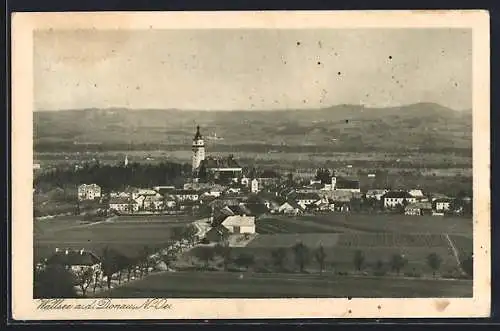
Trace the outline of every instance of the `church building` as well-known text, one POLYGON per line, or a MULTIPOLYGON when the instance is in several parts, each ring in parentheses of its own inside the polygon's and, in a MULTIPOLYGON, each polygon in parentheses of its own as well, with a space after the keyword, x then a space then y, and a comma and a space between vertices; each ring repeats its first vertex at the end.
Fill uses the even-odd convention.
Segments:
POLYGON ((225 158, 206 157, 205 152, 205 146, 203 137, 200 132, 200 127, 197 125, 197 130, 193 140, 192 149, 192 163, 193 177, 195 181, 224 183, 233 182, 237 182, 242 175, 242 168, 235 159, 232 154, 225 158))

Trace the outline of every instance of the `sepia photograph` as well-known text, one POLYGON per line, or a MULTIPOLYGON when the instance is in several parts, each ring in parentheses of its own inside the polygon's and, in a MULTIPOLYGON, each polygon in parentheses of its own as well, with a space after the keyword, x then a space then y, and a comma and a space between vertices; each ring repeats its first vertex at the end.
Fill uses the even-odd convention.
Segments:
POLYGON ((83 319, 82 312, 102 318, 335 317, 489 316, 490 277, 489 128, 489 62, 488 15, 480 11, 427 14, 416 12, 372 13, 193 13, 21 14, 13 19, 13 146, 19 146, 13 162, 13 213, 20 215, 12 223, 13 252, 13 308, 40 319, 83 319))

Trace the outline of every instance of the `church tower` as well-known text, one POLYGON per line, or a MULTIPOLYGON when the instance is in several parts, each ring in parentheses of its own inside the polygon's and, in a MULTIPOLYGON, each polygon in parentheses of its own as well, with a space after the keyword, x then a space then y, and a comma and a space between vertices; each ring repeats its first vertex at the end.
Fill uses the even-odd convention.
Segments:
POLYGON ((205 147, 203 138, 201 134, 200 133, 200 128, 201 127, 197 126, 197 130, 193 140, 192 149, 193 153, 192 158, 192 168, 193 172, 197 170, 199 168, 200 164, 205 158, 205 147))

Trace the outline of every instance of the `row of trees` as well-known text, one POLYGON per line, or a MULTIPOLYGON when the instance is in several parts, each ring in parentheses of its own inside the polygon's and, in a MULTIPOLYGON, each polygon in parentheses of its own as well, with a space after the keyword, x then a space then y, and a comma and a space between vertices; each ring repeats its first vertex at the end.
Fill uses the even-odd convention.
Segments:
MULTIPOLYGON (((277 270, 282 272, 286 270, 285 263, 290 252, 292 253, 295 267, 298 272, 304 272, 309 265, 313 262, 317 264, 321 275, 326 267, 327 253, 322 245, 313 250, 301 242, 294 245, 291 249, 279 248, 271 251, 270 258, 273 267, 277 270)), ((226 271, 231 264, 248 269, 256 264, 254 256, 246 253, 234 256, 229 246, 224 244, 218 244, 214 247, 205 247, 198 252, 198 256, 205 264, 205 268, 217 255, 222 258, 224 268, 226 271)), ((407 266, 408 262, 404 255, 398 254, 393 254, 387 263, 379 259, 374 266, 374 271, 375 275, 384 275, 389 270, 399 275, 403 269, 407 266)), ((427 264, 432 271, 434 278, 441 267, 442 263, 442 257, 435 253, 430 253, 426 259, 427 264)), ((357 250, 353 257, 353 264, 355 271, 361 272, 367 267, 367 262, 363 251, 357 250)), ((465 258, 461 263, 461 267, 467 275, 472 276, 472 256, 465 258)), ((412 275, 417 275, 415 269, 412 275)))
POLYGON ((128 186, 147 187, 151 187, 159 184, 164 185, 180 185, 184 183, 184 179, 191 175, 191 167, 186 164, 181 164, 170 162, 164 162, 157 164, 146 164, 132 163, 127 166, 102 165, 98 163, 92 164, 88 164, 77 170, 70 168, 65 169, 57 168, 53 171, 41 174, 34 179, 34 183, 35 187, 43 191, 47 191, 56 187, 74 187, 83 183, 95 183, 101 186, 104 191, 122 189, 128 186))

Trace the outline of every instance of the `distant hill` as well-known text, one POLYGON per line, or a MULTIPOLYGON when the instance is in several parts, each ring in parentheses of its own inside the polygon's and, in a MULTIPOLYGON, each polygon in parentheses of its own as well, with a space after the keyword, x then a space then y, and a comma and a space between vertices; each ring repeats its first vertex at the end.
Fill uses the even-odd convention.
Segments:
POLYGON ((216 139, 216 148, 223 149, 226 145, 257 146, 269 148, 278 147, 284 149, 302 149, 338 151, 375 151, 410 150, 433 151, 470 151, 472 146, 472 111, 457 111, 432 103, 419 103, 406 106, 387 108, 370 108, 354 105, 340 105, 322 109, 297 110, 241 111, 200 111, 144 109, 122 109, 116 108, 55 111, 42 111, 34 113, 35 150, 66 145, 75 145, 89 143, 102 145, 113 148, 125 145, 164 146, 173 146, 189 148, 197 123, 201 126, 202 134, 207 136, 215 133, 221 139, 216 139))

